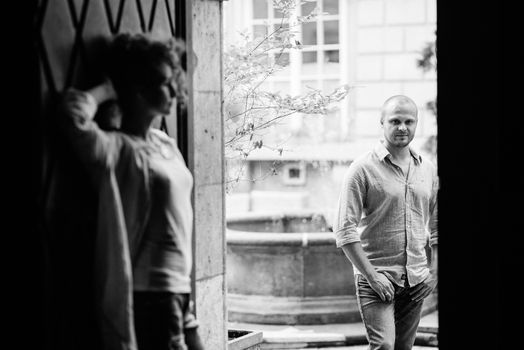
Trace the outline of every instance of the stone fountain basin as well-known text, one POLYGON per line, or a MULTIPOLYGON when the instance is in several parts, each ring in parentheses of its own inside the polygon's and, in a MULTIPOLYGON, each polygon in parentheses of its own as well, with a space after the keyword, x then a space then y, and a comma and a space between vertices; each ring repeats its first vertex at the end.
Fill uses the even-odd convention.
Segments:
POLYGON ((228 218, 226 231, 227 253, 228 314, 230 321, 275 324, 319 324, 360 321, 360 316, 357 307, 352 266, 341 251, 336 248, 334 235, 329 229, 323 216, 313 212, 289 212, 285 213, 263 213, 240 215, 228 218))
MULTIPOLYGON (((228 320, 234 322, 270 324, 319 324, 361 322, 361 317, 358 309, 352 265, 340 249, 336 248, 334 236, 322 215, 314 212, 296 211, 282 213, 248 213, 227 218, 226 236, 227 248, 227 282, 228 320)), ((435 310, 437 306, 437 292, 425 300, 422 313, 424 315, 435 310)))

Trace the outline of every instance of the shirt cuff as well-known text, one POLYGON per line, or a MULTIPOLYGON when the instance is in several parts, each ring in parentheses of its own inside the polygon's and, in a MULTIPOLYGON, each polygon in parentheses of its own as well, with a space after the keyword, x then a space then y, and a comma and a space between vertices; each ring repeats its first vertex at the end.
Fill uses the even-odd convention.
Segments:
POLYGON ((358 242, 360 242, 360 237, 359 235, 356 231, 352 230, 342 230, 336 232, 336 247, 339 248, 347 244, 358 242))

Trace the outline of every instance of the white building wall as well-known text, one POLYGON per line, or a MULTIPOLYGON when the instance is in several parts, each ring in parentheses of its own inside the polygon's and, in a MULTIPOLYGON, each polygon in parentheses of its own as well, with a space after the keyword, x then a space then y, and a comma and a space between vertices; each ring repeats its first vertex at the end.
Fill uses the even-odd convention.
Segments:
MULTIPOLYGON (((356 33, 356 43, 346 45, 347 50, 354 50, 355 62, 352 68, 354 81, 349 84, 356 86, 354 93, 349 97, 356 100, 349 119, 350 139, 357 141, 363 138, 376 138, 381 136, 381 129, 379 125, 380 109, 384 100, 393 94, 404 94, 410 96, 419 106, 419 126, 415 142, 421 142, 430 135, 436 134, 436 119, 426 108, 426 103, 436 98, 437 84, 435 72, 424 73, 417 67, 416 60, 421 57, 420 53, 426 43, 436 40, 436 0, 348 0, 356 4, 351 8, 357 11, 357 22, 351 27, 356 33)), ((348 12, 344 16, 351 16, 348 12)))

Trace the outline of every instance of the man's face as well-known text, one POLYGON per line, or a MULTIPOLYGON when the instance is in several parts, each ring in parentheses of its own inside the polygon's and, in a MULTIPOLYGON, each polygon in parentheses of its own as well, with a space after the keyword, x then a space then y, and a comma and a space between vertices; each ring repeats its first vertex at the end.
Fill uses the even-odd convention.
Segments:
POLYGON ((398 147, 400 148, 405 147, 413 140, 415 133, 418 121, 416 108, 409 105, 393 105, 386 109, 383 120, 382 125, 386 142, 392 147, 398 147))

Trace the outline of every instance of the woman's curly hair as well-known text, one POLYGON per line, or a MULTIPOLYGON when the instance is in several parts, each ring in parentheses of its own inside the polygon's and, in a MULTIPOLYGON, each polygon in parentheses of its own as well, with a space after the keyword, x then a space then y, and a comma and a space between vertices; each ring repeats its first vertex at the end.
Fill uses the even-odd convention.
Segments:
POLYGON ((108 51, 108 57, 106 67, 106 74, 112 82, 121 102, 124 106, 128 100, 133 97, 132 93, 158 83, 155 79, 157 76, 155 68, 162 63, 167 63, 173 70, 176 86, 177 100, 180 102, 185 102, 188 94, 186 80, 186 54, 185 45, 182 40, 173 38, 163 41, 157 40, 152 38, 146 34, 136 34, 122 33, 116 35, 109 44, 108 51))

